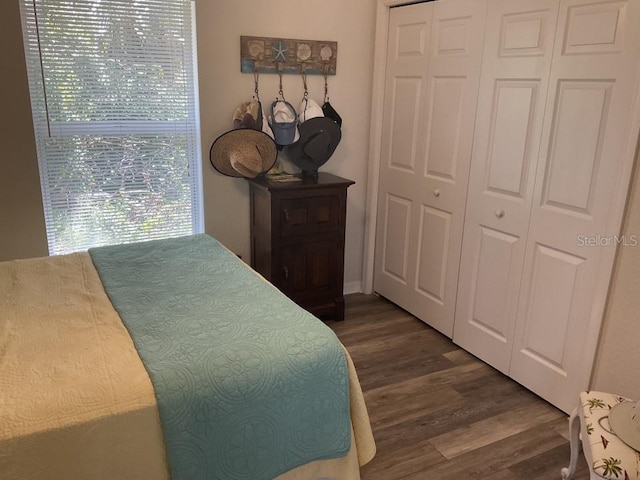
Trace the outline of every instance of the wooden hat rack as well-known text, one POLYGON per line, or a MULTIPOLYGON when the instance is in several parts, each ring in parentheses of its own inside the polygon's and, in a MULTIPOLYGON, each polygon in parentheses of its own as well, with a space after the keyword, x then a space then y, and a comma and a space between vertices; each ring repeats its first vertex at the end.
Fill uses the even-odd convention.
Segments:
POLYGON ((241 72, 246 73, 300 74, 323 75, 335 75, 337 64, 337 42, 331 41, 288 39, 265 37, 241 36, 241 72))

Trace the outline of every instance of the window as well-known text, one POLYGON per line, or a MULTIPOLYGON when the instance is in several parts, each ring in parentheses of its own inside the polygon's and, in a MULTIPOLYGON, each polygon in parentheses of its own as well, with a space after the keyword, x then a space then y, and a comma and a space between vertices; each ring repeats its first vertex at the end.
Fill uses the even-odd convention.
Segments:
POLYGON ((30 89, 48 241, 50 254, 61 254, 96 246, 184 235, 202 231, 200 154, 195 43, 195 9, 193 0, 20 0, 30 89))

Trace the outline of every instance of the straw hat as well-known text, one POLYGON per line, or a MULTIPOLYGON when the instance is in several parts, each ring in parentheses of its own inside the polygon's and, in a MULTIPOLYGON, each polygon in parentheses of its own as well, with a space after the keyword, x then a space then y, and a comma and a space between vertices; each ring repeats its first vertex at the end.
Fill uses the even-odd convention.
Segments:
POLYGON ((251 129, 237 129, 224 133, 215 140, 210 150, 210 162, 217 171, 228 176, 254 178, 268 171, 274 164, 277 158, 277 148, 273 139, 264 132, 251 129))

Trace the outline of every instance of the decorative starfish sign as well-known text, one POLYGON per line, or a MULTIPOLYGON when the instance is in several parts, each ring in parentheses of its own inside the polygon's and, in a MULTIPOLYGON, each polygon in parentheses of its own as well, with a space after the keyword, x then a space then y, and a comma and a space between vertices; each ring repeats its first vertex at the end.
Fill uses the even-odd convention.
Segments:
POLYGON ((246 73, 298 74, 323 75, 336 75, 337 51, 338 45, 336 41, 300 39, 291 39, 280 37, 264 37, 240 36, 240 50, 241 72, 246 73))
POLYGON ((273 42, 272 49, 274 53, 274 60, 276 61, 280 61, 284 62, 286 59, 286 53, 288 49, 287 50, 286 42, 282 41, 273 42))

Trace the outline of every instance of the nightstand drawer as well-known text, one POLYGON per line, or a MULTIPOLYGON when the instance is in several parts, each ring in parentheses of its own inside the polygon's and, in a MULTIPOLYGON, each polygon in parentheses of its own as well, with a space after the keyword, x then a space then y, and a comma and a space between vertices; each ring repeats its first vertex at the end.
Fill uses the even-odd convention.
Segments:
POLYGON ((340 217, 341 213, 339 196, 314 196, 303 198, 282 199, 280 203, 280 209, 279 213, 280 221, 280 236, 285 237, 332 232, 337 231, 340 226, 340 217))

